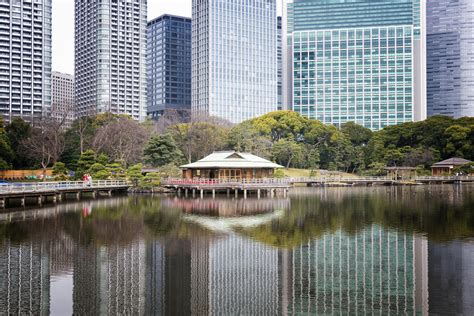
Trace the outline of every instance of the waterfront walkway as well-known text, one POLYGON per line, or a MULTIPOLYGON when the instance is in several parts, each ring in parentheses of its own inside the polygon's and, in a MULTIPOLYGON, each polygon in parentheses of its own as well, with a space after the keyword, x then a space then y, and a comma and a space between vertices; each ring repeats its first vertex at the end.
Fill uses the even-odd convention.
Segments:
POLYGON ((54 204, 69 196, 73 196, 78 201, 84 194, 88 194, 93 198, 100 194, 104 194, 111 196, 113 191, 127 191, 131 184, 125 180, 98 180, 93 182, 75 181, 48 182, 14 183, 0 184, 0 209, 5 208, 12 202, 19 200, 21 206, 25 206, 27 202, 31 202, 33 200, 35 204, 40 205, 50 199, 54 204))
POLYGON ((191 193, 194 198, 198 191, 201 197, 206 193, 212 193, 213 197, 217 193, 225 192, 229 197, 232 192, 236 198, 241 191, 246 198, 248 192, 256 193, 259 198, 261 194, 273 196, 278 193, 282 193, 285 197, 289 188, 296 185, 319 186, 354 186, 359 185, 363 186, 382 185, 402 185, 425 184, 462 183, 474 182, 474 176, 446 176, 442 177, 434 176, 422 176, 411 179, 403 180, 392 179, 387 177, 302 177, 251 179, 167 179, 162 181, 163 186, 174 189, 180 196, 183 192, 186 197, 191 193))

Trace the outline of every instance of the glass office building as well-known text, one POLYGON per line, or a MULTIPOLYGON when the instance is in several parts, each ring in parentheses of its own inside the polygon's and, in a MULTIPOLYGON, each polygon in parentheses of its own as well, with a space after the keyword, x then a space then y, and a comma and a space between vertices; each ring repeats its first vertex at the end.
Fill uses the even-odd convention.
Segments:
POLYGON ((146 117, 146 47, 147 0, 103 0, 99 1, 75 0, 75 97, 76 117, 80 117, 105 112, 130 115, 133 119, 141 121, 146 117))
POLYGON ((191 19, 184 17, 168 15, 164 15, 148 22, 147 34, 147 111, 149 116, 153 118, 159 118, 166 109, 174 109, 182 111, 190 111, 191 107, 191 19))
POLYGON ((451 116, 457 118, 464 116, 474 116, 474 30, 474 0, 427 0, 427 103, 429 116, 438 114, 451 116))
POLYGON ((353 121, 373 130, 377 130, 389 125, 424 119, 426 117, 425 70, 424 0, 297 0, 287 5, 287 46, 292 58, 291 64, 290 89, 293 110, 307 117, 338 126, 344 122, 353 121))
POLYGON ((0 0, 0 115, 7 123, 16 116, 31 122, 49 113, 51 102, 51 0, 21 1, 17 0, 13 1, 0 0))
POLYGON ((236 123, 258 116, 277 109, 277 31, 276 0, 224 0, 220 1, 204 0, 193 0, 192 28, 192 117, 214 116, 236 123))

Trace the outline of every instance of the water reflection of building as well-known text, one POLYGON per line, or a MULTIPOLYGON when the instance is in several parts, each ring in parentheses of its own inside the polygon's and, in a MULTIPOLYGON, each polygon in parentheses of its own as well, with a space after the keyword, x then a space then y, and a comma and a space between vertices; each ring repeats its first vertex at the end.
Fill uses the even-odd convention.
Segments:
POLYGON ((429 252, 428 256, 429 274, 429 287, 430 291, 429 302, 429 313, 440 314, 472 315, 474 311, 474 243, 465 241, 452 241, 454 242, 440 243, 429 242, 428 245, 429 252))
POLYGON ((74 265, 74 288, 73 293, 74 313, 79 314, 143 314, 145 307, 145 243, 141 240, 136 240, 124 245, 109 245, 105 246, 93 245, 78 247, 74 265))
POLYGON ((50 280, 49 257, 47 253, 47 247, 41 243, 36 244, 29 241, 18 244, 13 244, 8 242, 0 248, 0 313, 5 315, 18 314, 35 314, 48 315, 50 307, 49 297, 50 287, 50 280))
POLYGON ((146 310, 147 314, 173 314, 177 315, 192 314, 202 315, 207 314, 223 315, 236 313, 257 315, 266 314, 275 314, 278 310, 278 250, 235 235, 231 235, 215 241, 202 236, 196 236, 191 239, 182 239, 158 241, 151 242, 147 248, 147 297, 146 310))
POLYGON ((289 252, 283 264, 290 267, 282 281, 282 312, 290 314, 311 313, 319 314, 346 313, 350 314, 387 313, 427 312, 427 278, 426 241, 412 235, 397 233, 374 227, 351 236, 340 232, 326 235, 320 239, 311 241, 289 252))
POLYGON ((70 273, 73 269, 73 259, 75 256, 76 248, 76 244, 74 240, 68 235, 63 231, 59 231, 54 237, 54 241, 49 243, 49 252, 51 260, 51 275, 60 275, 66 273, 70 273))
POLYGON ((290 205, 290 199, 208 199, 177 199, 165 199, 161 201, 162 205, 166 207, 178 208, 185 213, 224 217, 229 216, 242 216, 259 214, 272 212, 278 209, 288 209, 290 205))

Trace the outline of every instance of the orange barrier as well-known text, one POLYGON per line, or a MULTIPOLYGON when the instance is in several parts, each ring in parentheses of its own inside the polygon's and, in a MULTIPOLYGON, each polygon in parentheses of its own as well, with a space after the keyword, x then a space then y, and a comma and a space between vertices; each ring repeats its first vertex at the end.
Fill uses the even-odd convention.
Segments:
MULTIPOLYGON (((39 169, 40 170, 0 170, 0 179, 11 180, 32 179, 42 179, 43 175, 43 170, 39 169)), ((52 177, 52 169, 47 169, 46 172, 46 177, 48 178, 52 177)))

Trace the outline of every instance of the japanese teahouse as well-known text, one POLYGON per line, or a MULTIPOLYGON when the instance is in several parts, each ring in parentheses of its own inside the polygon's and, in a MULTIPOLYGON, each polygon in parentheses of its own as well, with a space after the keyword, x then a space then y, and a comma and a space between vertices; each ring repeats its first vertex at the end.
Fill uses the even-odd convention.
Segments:
POLYGON ((448 175, 452 174, 452 170, 457 167, 463 166, 472 162, 472 161, 464 159, 464 158, 453 157, 436 163, 431 166, 433 176, 438 176, 447 174, 448 175))
POLYGON ((267 160, 249 153, 243 153, 232 151, 224 151, 220 152, 215 152, 198 161, 188 164, 180 166, 182 173, 184 179, 202 178, 211 179, 244 179, 265 178, 272 177, 275 169, 284 167, 267 160))

